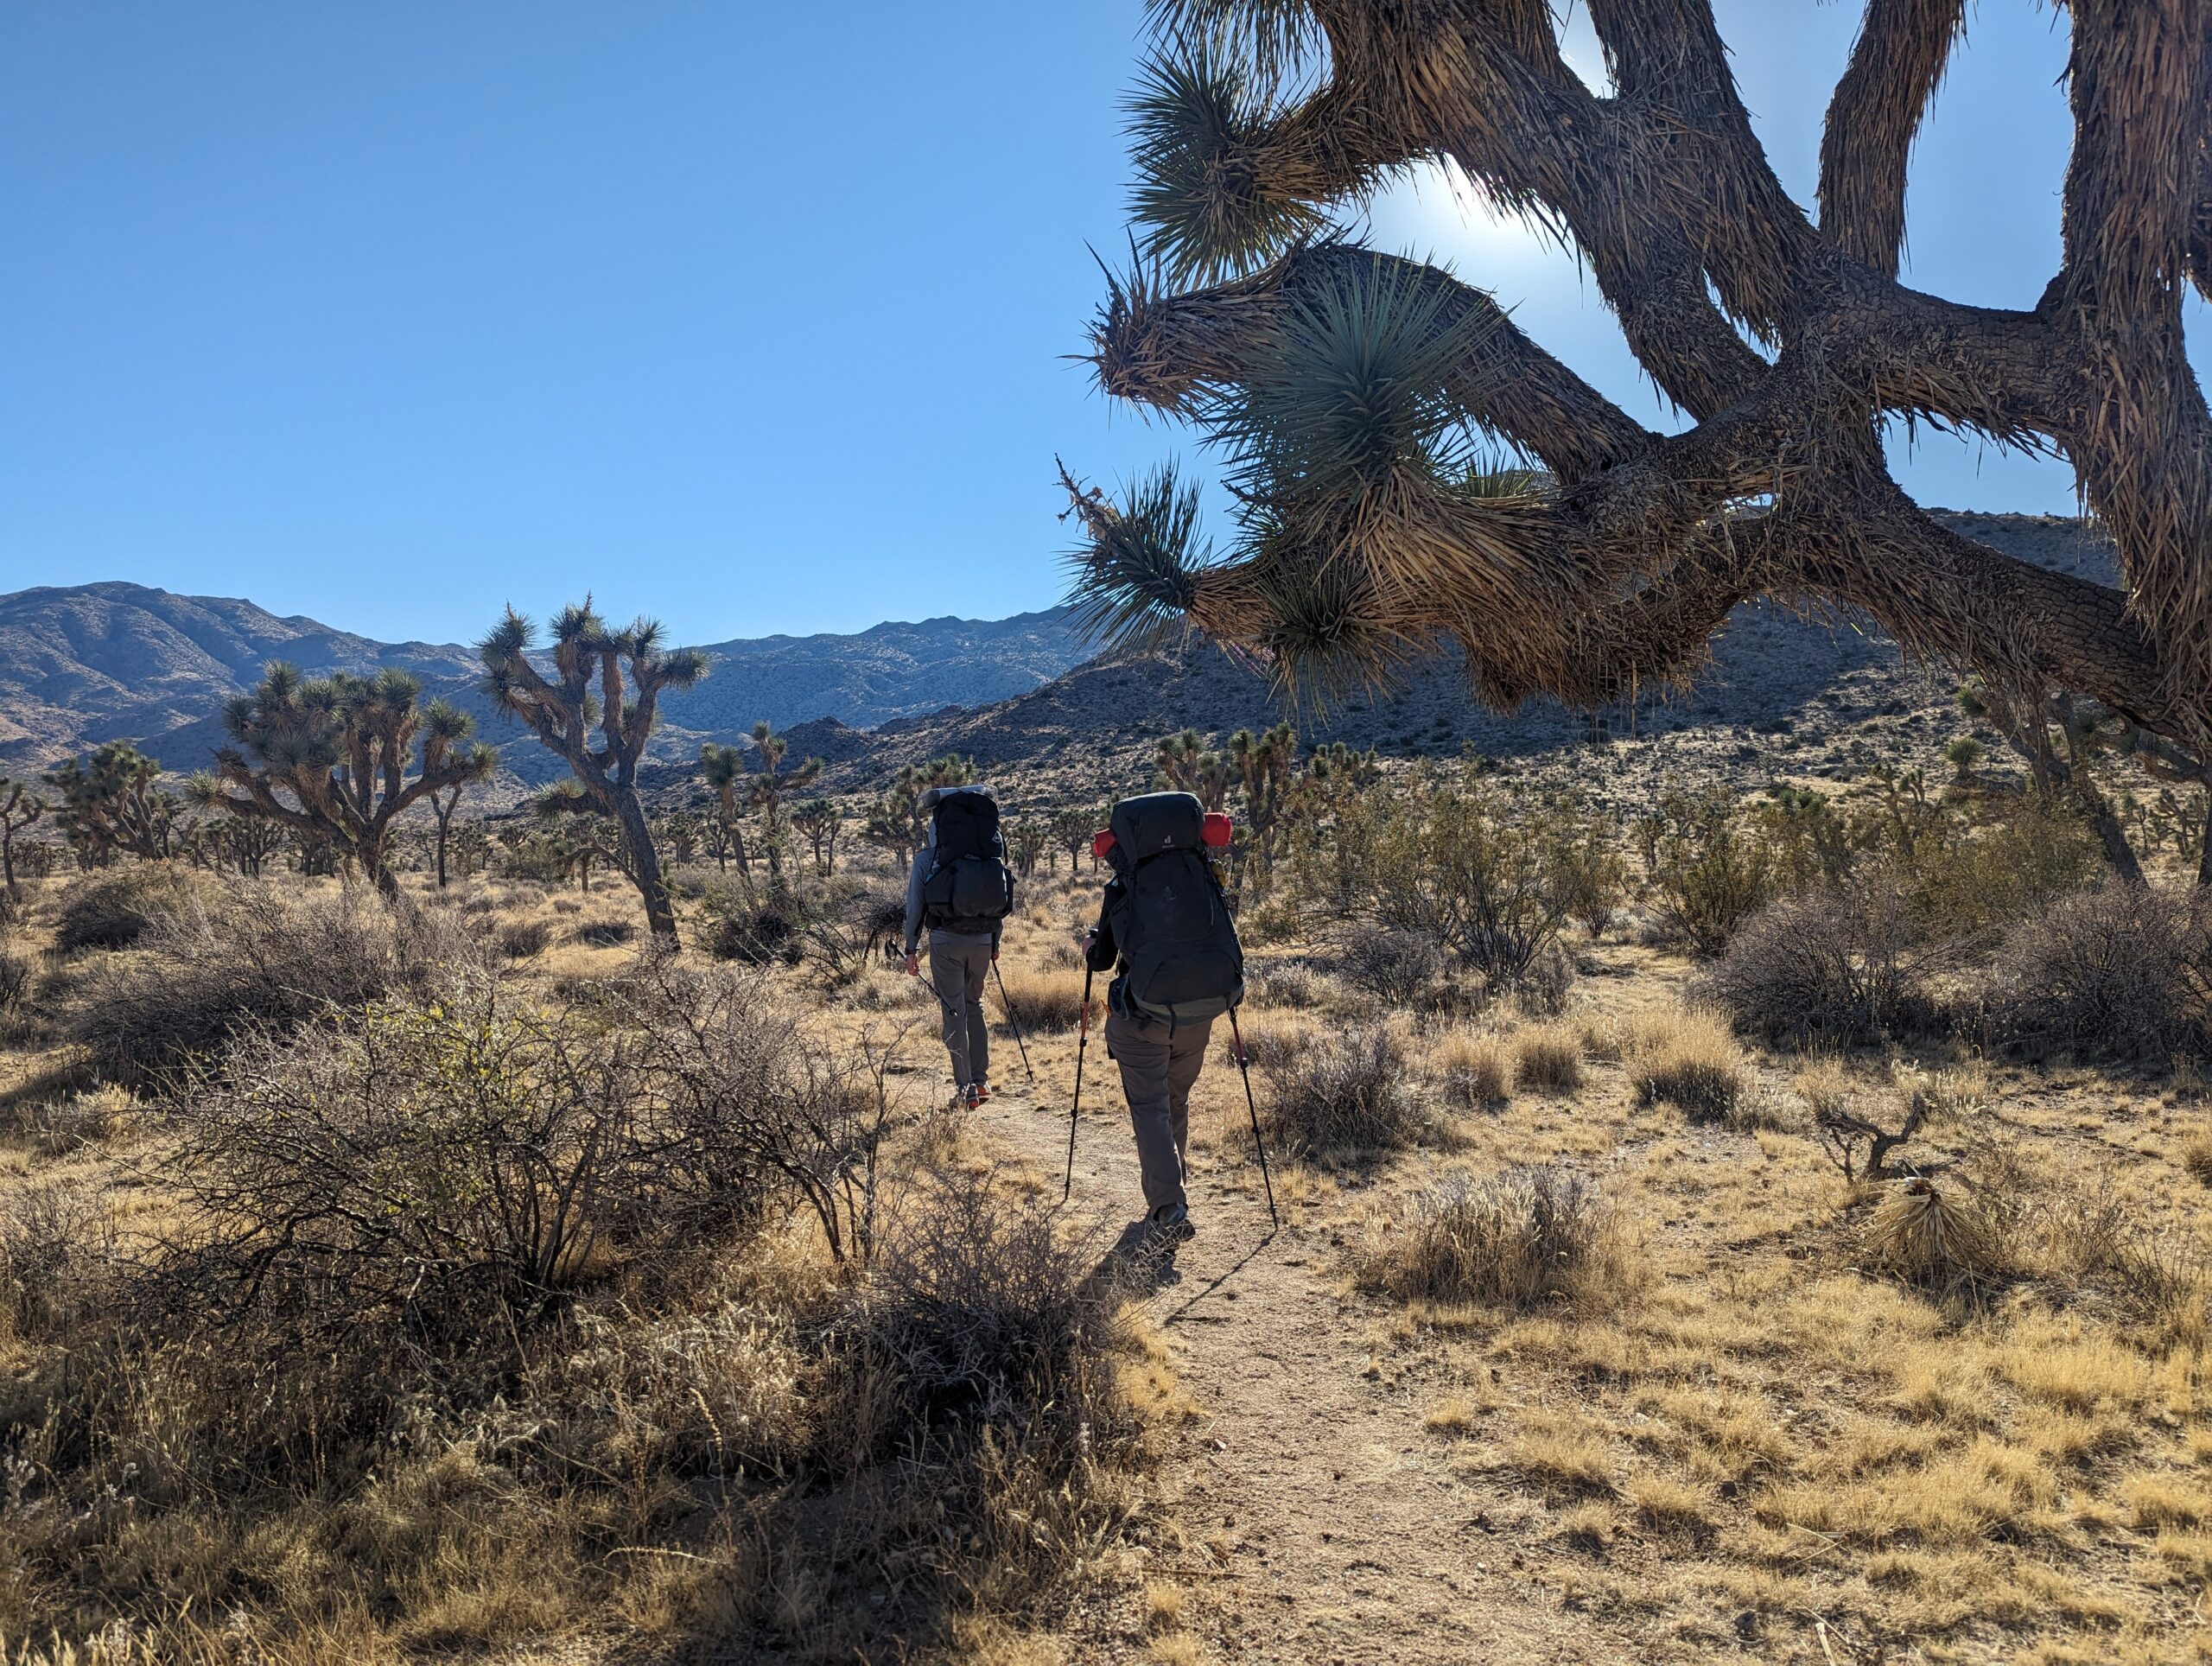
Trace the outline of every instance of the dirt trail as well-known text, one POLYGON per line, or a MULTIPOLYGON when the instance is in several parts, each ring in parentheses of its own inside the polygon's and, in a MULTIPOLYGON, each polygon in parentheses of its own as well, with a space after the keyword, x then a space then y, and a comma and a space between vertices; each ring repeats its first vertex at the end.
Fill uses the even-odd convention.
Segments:
MULTIPOLYGON (((1526 1511, 1525 1501, 1446 1469, 1447 1444, 1423 1425, 1423 1406, 1369 1380, 1366 1311, 1348 1306, 1335 1288, 1338 1251, 1318 1211, 1285 1210, 1282 1230, 1272 1235, 1256 1171, 1194 1149, 1192 1192, 1198 1236, 1179 1252, 1173 1275, 1145 1299, 1171 1340, 1177 1370, 1203 1415, 1179 1434, 1170 1462, 1179 1521, 1194 1542, 1160 1559, 1148 1577, 1185 1588, 1184 1627, 1211 1658, 1291 1663, 1625 1662, 1634 1657, 1529 1581, 1503 1524, 1526 1511)), ((1072 1208, 1105 1250, 1139 1210, 1137 1164, 1112 1068, 1096 1048, 1088 1067, 1072 1208)), ((983 1131, 1058 1176, 1066 1152, 1065 1097, 1046 1070, 1042 1091, 1007 1096, 979 1114, 983 1131)), ((1235 1072, 1215 1058, 1195 1099, 1194 1135, 1217 1130, 1223 1143, 1249 1140, 1235 1072)), ((1149 1658, 1135 1625, 1105 1616, 1065 1639, 1078 1663, 1149 1658)))

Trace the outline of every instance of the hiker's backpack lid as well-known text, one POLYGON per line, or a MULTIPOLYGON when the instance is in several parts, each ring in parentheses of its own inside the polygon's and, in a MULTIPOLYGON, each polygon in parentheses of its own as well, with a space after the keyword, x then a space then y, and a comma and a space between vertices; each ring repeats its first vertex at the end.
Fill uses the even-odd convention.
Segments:
POLYGON ((1122 800, 1114 807, 1109 823, 1118 861, 1131 865, 1162 852, 1179 849, 1197 851, 1204 849, 1205 812, 1199 800, 1192 793, 1175 792, 1150 794, 1122 800))

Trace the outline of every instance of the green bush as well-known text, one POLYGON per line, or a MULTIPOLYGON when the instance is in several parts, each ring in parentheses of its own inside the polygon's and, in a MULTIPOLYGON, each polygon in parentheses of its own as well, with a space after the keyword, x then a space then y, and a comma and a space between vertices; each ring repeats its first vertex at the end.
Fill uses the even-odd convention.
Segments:
POLYGON ((1778 880, 1772 850, 1758 829, 1738 815, 1735 794, 1720 786, 1696 794, 1670 785, 1654 813, 1641 823, 1653 900, 1662 930, 1700 956, 1720 954, 1738 929, 1773 896, 1778 880))

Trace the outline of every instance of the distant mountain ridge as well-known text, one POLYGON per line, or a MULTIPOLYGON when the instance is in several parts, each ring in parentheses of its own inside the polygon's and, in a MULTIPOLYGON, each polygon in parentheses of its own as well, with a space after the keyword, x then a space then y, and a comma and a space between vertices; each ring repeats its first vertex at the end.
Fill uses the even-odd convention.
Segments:
MULTIPOLYGON (((1280 715, 1265 677, 1200 641, 1148 652, 1094 653, 1058 609, 1001 620, 887 622, 857 633, 738 639, 707 646, 711 675, 693 691, 670 699, 651 749, 655 790, 686 793, 702 741, 739 741, 763 717, 788 733, 795 756, 823 755, 831 791, 865 789, 899 765, 954 750, 969 756, 1020 798, 1071 773, 1087 783, 1142 785, 1154 738, 1186 725, 1214 735, 1280 715)), ((402 666, 478 717, 480 734, 502 748, 502 775, 478 803, 495 806, 559 776, 563 766, 483 699, 474 650, 457 645, 379 643, 302 618, 281 618, 243 600, 184 596, 119 582, 0 595, 0 773, 29 774, 108 738, 127 737, 176 772, 204 766, 222 739, 222 703, 251 685, 267 658, 288 658, 309 672, 402 666)), ((1643 719, 1652 728, 1767 728, 1809 720, 1828 728, 1925 698, 1886 638, 1862 624, 1822 625, 1765 605, 1738 608, 1695 691, 1643 719)), ((1555 750, 1590 734, 1590 719, 1542 700, 1510 716, 1485 712, 1474 703, 1452 656, 1414 668, 1395 696, 1300 715, 1300 732, 1402 755, 1476 750, 1498 758, 1555 750)), ((1958 531, 2028 560, 2107 584, 2115 582, 2111 547, 2093 526, 2063 518, 1934 512, 1958 531)))
MULTIPOLYGON (((382 643, 302 617, 280 617, 245 599, 183 595, 133 583, 110 582, 69 587, 42 586, 0 595, 0 773, 30 773, 111 738, 127 738, 175 771, 203 766, 219 740, 222 704, 253 684, 267 660, 284 658, 312 674, 398 667, 420 675, 428 690, 468 708, 524 782, 556 773, 557 765, 512 726, 493 718, 476 689, 477 656, 461 644, 382 643)), ((654 754, 670 760, 695 754, 700 739, 735 739, 764 718, 780 728, 826 717, 861 728, 956 706, 990 705, 1046 683, 1088 657, 1088 648, 1056 609, 996 620, 889 621, 853 634, 781 635, 704 645, 713 669, 695 691, 670 699, 654 754)))

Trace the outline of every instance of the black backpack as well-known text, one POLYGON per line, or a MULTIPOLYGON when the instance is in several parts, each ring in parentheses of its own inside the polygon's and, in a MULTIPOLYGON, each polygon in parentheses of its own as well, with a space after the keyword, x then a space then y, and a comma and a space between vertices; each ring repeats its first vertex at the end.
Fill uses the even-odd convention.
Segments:
POLYGON ((1187 792, 1165 792, 1123 800, 1112 811, 1113 860, 1122 883, 1122 895, 1109 923, 1126 970, 1118 985, 1129 1014, 1170 1024, 1210 1019, 1238 1006, 1243 997, 1242 947, 1203 842, 1204 814, 1199 800, 1187 792))
POLYGON ((932 866, 923 883, 924 919, 930 928, 969 935, 986 935, 1013 911, 1014 876, 1006 863, 997 804, 987 791, 955 789, 940 796, 932 811, 932 866))

